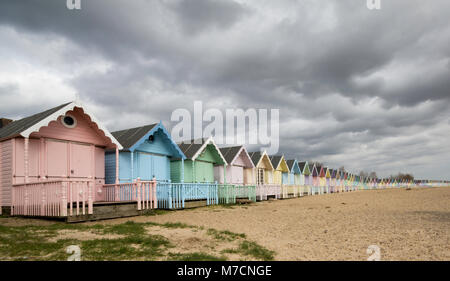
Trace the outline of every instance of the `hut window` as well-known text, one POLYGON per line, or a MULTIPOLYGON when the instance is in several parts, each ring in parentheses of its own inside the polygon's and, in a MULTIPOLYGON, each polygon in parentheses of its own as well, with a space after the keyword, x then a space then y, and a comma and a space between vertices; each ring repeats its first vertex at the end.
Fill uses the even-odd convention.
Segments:
POLYGON ((77 123, 77 120, 71 115, 64 115, 62 119, 62 123, 65 127, 69 128, 73 128, 76 127, 77 123))
POLYGON ((257 184, 264 184, 264 169, 258 169, 257 182, 257 184))
POLYGON ((148 139, 149 142, 153 142, 154 140, 154 135, 150 135, 148 139))

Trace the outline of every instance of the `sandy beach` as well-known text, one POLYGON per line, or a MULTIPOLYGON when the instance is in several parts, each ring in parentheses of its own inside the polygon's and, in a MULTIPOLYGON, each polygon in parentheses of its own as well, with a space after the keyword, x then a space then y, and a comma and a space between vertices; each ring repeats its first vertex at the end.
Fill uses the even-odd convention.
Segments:
POLYGON ((313 196, 284 200, 269 201, 248 205, 225 207, 219 206, 171 212, 167 214, 150 217, 137 217, 105 221, 101 223, 119 223, 130 220, 138 222, 151 221, 159 223, 178 222, 246 234, 248 238, 276 252, 275 260, 366 260, 369 256, 366 251, 371 244, 379 247, 381 260, 450 260, 450 188, 436 188, 430 189, 414 188, 410 190, 375 190, 313 196))

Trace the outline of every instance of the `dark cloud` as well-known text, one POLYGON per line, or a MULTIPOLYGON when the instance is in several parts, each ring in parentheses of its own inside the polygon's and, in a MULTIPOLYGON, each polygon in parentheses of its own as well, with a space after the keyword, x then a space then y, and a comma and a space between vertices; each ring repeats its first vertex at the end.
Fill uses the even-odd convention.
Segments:
POLYGON ((181 27, 189 34, 195 35, 200 32, 211 28, 226 29, 237 23, 237 21, 245 15, 246 10, 244 6, 236 2, 227 0, 207 1, 209 0, 180 0, 168 5, 175 12, 181 27))
POLYGON ((395 0, 383 1, 381 11, 370 11, 365 6, 365 1, 228 1, 146 0, 122 1, 82 0, 82 10, 67 10, 64 1, 11 1, 0 2, 0 83, 0 115, 19 117, 32 113, 79 95, 112 130, 163 120, 171 128, 170 115, 175 108, 191 108, 194 100, 203 100, 205 108, 280 108, 281 151, 292 157, 319 160, 334 166, 345 166, 352 169, 376 170, 385 175, 409 169, 420 177, 445 177, 442 165, 449 155, 450 119, 448 108, 450 104, 450 25, 449 21, 450 1, 437 0, 431 5, 422 1, 395 0))

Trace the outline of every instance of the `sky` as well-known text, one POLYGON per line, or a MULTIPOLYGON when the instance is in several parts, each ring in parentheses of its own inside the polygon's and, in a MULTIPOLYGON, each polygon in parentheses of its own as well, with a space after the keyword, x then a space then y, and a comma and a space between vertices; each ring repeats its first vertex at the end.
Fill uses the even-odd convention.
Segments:
POLYGON ((381 10, 368 10, 365 0, 248 0, 149 0, 81 0, 81 10, 68 10, 64 0, 1 0, 0 8, 0 116, 17 119, 78 98, 112 131, 161 121, 170 129, 176 124, 170 121, 172 112, 178 108, 192 109, 194 101, 202 101, 204 109, 251 108, 280 109, 280 152, 288 158, 319 161, 336 168, 343 166, 352 173, 376 171, 380 178, 406 171, 421 179, 450 179, 450 0, 381 0, 381 10))

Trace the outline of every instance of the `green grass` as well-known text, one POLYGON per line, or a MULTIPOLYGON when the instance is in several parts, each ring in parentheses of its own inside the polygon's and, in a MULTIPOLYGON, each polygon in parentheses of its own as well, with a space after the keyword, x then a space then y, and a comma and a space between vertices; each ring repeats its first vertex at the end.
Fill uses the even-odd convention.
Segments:
POLYGON ((146 222, 148 223, 144 223, 145 225, 154 226, 158 226, 168 228, 198 228, 195 226, 193 226, 182 223, 166 223, 162 224, 150 222, 146 222))
POLYGON ((181 254, 177 253, 177 254, 170 253, 169 256, 168 260, 173 261, 227 261, 226 257, 223 256, 219 257, 204 253, 194 252, 195 253, 181 254))
POLYGON ((231 241, 230 242, 240 238, 246 238, 246 235, 241 233, 235 233, 228 231, 221 231, 213 229, 208 229, 207 232, 207 234, 213 236, 216 240, 229 241, 231 241))
POLYGON ((137 235, 142 235, 146 232, 144 224, 140 223, 136 223, 131 221, 125 222, 127 223, 113 225, 105 226, 101 229, 103 233, 107 233, 123 235, 128 235, 133 234, 134 236, 137 235))
POLYGON ((223 254, 236 254, 243 255, 255 258, 255 259, 267 261, 272 261, 274 258, 274 252, 267 249, 261 246, 254 242, 248 241, 242 241, 237 249, 225 249, 220 252, 223 254))
POLYGON ((100 224, 92 226, 73 224, 62 224, 58 223, 47 226, 28 226, 12 227, 0 226, 0 259, 25 260, 65 260, 68 255, 65 251, 68 246, 73 245, 78 245, 82 250, 82 256, 84 260, 113 260, 146 259, 152 260, 161 256, 167 248, 173 247, 166 238, 158 235, 146 235, 144 225, 131 222, 122 224, 105 226, 100 224), (114 234, 123 235, 123 238, 103 239, 97 239, 82 241, 74 239, 67 239, 52 241, 48 239, 55 238, 60 230, 67 230, 88 231, 99 234, 114 234), (137 248, 132 246, 137 244, 137 248))
POLYGON ((245 255, 249 256, 266 261, 270 261, 274 259, 274 252, 267 249, 261 246, 254 242, 248 241, 244 241, 240 244, 239 248, 239 252, 245 255))
POLYGON ((143 236, 137 235, 133 235, 125 238, 113 239, 102 239, 83 241, 80 248, 83 250, 83 259, 92 260, 153 260, 156 258, 164 256, 164 252, 168 247, 172 246, 169 241, 165 237, 157 235, 149 235, 143 236))
POLYGON ((250 256, 262 260, 272 260, 274 253, 253 242, 247 241, 245 234, 236 233, 211 229, 206 230, 206 234, 211 236, 217 241, 226 243, 236 241, 240 243, 238 249, 223 251, 217 256, 201 252, 183 253, 169 253, 168 250, 175 247, 168 238, 160 235, 152 235, 149 231, 153 225, 170 229, 189 228, 194 232, 205 231, 202 226, 193 226, 182 223, 168 223, 160 224, 151 222, 139 223, 129 221, 124 223, 112 225, 98 224, 93 225, 57 223, 43 226, 8 226, 0 225, 0 260, 66 260, 70 254, 66 253, 66 248, 71 245, 78 245, 82 251, 81 256, 83 260, 181 260, 192 261, 211 260, 226 260, 226 253, 236 253, 241 255, 250 256), (56 239, 62 230, 88 232, 99 235, 100 239, 83 240, 73 239, 56 239))

